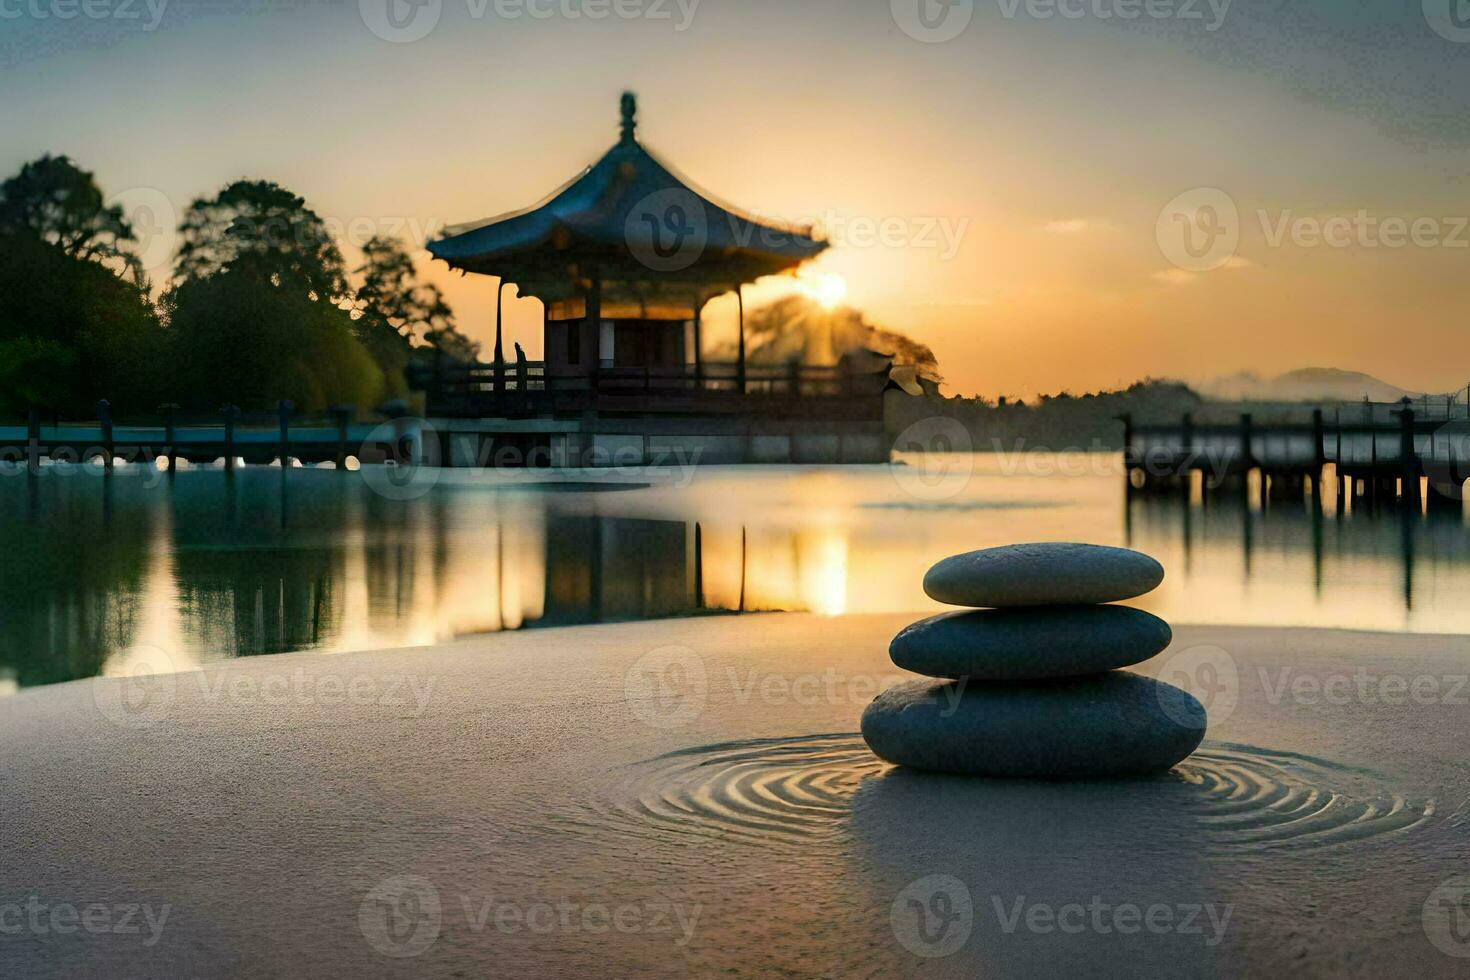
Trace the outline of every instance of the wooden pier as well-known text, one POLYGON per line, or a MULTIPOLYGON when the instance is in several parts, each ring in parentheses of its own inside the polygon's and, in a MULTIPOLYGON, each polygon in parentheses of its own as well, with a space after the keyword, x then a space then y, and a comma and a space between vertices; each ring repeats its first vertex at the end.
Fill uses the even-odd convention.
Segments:
POLYGON ((39 409, 30 409, 25 426, 0 426, 0 465, 37 472, 43 460, 55 463, 95 464, 111 470, 116 462, 154 464, 164 458, 171 472, 180 460, 206 465, 222 461, 227 471, 239 464, 299 463, 306 465, 330 462, 345 468, 349 457, 363 463, 410 458, 417 420, 409 418, 383 423, 355 422, 353 408, 333 409, 326 420, 294 420, 291 402, 281 402, 271 413, 244 413, 230 405, 213 416, 191 416, 166 407, 157 421, 144 424, 115 424, 107 401, 99 403, 95 422, 44 421, 39 409))
POLYGON ((1470 476, 1470 413, 1453 399, 1403 401, 1390 404, 1355 404, 1328 411, 1313 409, 1296 414, 1306 416, 1261 424, 1248 412, 1229 422, 1199 422, 1189 413, 1175 424, 1136 424, 1130 416, 1120 417, 1125 427, 1125 457, 1131 489, 1166 492, 1190 486, 1198 471, 1203 492, 1247 484, 1254 473, 1262 499, 1321 492, 1324 479, 1336 479, 1344 499, 1365 500, 1373 506, 1401 503, 1406 507, 1462 506, 1464 481, 1470 476))
POLYGON ((659 376, 650 371, 597 373, 594 385, 566 383, 479 369, 465 374, 452 398, 439 389, 429 392, 429 417, 409 416, 360 423, 351 407, 334 408, 323 418, 299 418, 289 402, 280 402, 274 412, 244 413, 230 406, 210 415, 185 415, 166 406, 156 417, 115 422, 107 402, 99 402, 94 420, 63 421, 31 408, 25 424, 0 425, 0 473, 39 472, 43 464, 89 464, 110 470, 120 462, 149 464, 174 473, 179 461, 206 466, 335 464, 339 468, 387 461, 459 468, 630 467, 713 464, 877 463, 888 459, 890 441, 883 429, 882 409, 886 370, 861 376, 842 369, 808 368, 749 374, 744 391, 722 387, 728 380, 715 373, 690 387, 683 376, 659 376))

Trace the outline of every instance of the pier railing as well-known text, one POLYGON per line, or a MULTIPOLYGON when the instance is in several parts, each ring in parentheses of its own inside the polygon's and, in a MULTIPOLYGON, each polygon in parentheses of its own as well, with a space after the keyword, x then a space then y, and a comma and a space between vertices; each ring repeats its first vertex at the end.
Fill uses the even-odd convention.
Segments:
POLYGON ((80 463, 99 461, 109 470, 117 460, 148 462, 166 458, 171 470, 178 459, 205 462, 223 459, 226 469, 232 469, 238 459, 252 464, 294 459, 303 463, 333 462, 342 467, 349 457, 376 459, 406 457, 405 439, 412 439, 418 420, 406 419, 384 422, 358 422, 355 408, 345 406, 330 408, 324 418, 297 418, 291 401, 281 401, 272 412, 245 412, 228 404, 215 413, 184 413, 171 406, 162 406, 155 418, 115 420, 107 400, 98 403, 95 421, 64 421, 31 407, 23 425, 0 425, 0 463, 36 468, 41 460, 80 463))
POLYGON ((1228 423, 1200 423, 1189 413, 1176 423, 1136 424, 1130 416, 1120 417, 1125 426, 1125 460, 1138 485, 1167 482, 1193 472, 1204 472, 1207 486, 1254 470, 1287 483, 1309 477, 1319 482, 1324 468, 1332 464, 1338 477, 1376 486, 1396 484, 1405 495, 1418 498, 1421 479, 1427 477, 1433 487, 1443 493, 1456 492, 1470 474, 1470 416, 1454 398, 1427 401, 1350 405, 1329 411, 1313 409, 1306 421, 1292 418, 1260 423, 1249 412, 1228 423))
POLYGON ((881 394, 887 383, 887 366, 865 373, 850 362, 829 366, 805 365, 754 366, 714 361, 677 367, 600 367, 586 371, 556 372, 542 362, 520 362, 442 365, 421 380, 427 392, 428 414, 437 417, 516 417, 587 412, 659 415, 751 414, 756 416, 823 417, 851 420, 877 420, 882 418, 881 394))

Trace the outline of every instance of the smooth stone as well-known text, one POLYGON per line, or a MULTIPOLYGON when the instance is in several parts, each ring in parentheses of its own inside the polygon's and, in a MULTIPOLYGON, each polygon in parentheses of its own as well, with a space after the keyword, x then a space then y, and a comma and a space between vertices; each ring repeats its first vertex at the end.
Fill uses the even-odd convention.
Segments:
POLYGON ((1052 778, 1100 778, 1163 772, 1190 755, 1203 739, 1206 725, 1205 709, 1192 694, 1136 673, 1112 672, 1058 681, 982 685, 972 681, 916 681, 883 691, 866 709, 861 720, 862 735, 873 752, 890 763, 928 771, 1001 777, 1052 778))
POLYGON ((1141 663, 1163 651, 1172 640, 1172 631, 1166 621, 1140 610, 1111 604, 1040 608, 990 609, 941 614, 909 625, 896 635, 888 648, 892 660, 898 667, 931 677, 1011 681, 1056 678, 1092 674, 1141 663))
POLYGON ((1127 549, 1087 544, 1056 542, 1012 545, 975 551, 947 558, 934 565, 924 576, 924 590, 932 599, 952 605, 1001 608, 1043 605, 1098 604, 1134 598, 1155 589, 1164 578, 1164 568, 1152 557, 1127 549))

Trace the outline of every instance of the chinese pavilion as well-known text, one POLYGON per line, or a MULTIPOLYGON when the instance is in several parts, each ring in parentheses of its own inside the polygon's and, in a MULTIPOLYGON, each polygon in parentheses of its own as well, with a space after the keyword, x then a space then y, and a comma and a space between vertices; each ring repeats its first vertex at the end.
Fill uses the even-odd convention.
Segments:
POLYGON ((790 272, 828 247, 809 229, 757 217, 717 201, 681 177, 637 140, 636 97, 622 94, 620 140, 604 156, 533 208, 449 229, 427 247, 432 255, 462 272, 498 278, 493 361, 451 369, 429 389, 429 415, 461 417, 736 416, 862 422, 880 421, 889 361, 850 357, 835 365, 747 365, 743 286, 761 277, 790 272), (501 294, 508 285, 543 305, 543 362, 506 361, 500 320, 501 294), (733 292, 738 301, 738 338, 734 361, 708 362, 704 349, 700 311, 712 297, 733 292))

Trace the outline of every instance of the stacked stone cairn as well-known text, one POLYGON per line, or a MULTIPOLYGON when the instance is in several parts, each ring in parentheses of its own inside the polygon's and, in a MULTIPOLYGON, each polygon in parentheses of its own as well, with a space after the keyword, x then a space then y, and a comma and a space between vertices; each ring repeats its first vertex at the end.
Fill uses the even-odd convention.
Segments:
POLYGON ((1043 543, 993 548, 950 557, 933 566, 923 579, 926 593, 938 602, 973 608, 927 618, 905 628, 891 641, 890 657, 898 667, 935 679, 906 683, 885 691, 863 712, 862 735, 875 754, 891 763, 923 770, 1002 777, 1061 779, 1139 775, 1167 770, 1196 750, 1206 730, 1205 709, 1190 693, 1145 676, 1119 670, 1159 655, 1173 639, 1169 624, 1149 613, 1112 603, 1150 593, 1164 578, 1163 566, 1149 556, 1130 550, 1085 544, 1043 543))

